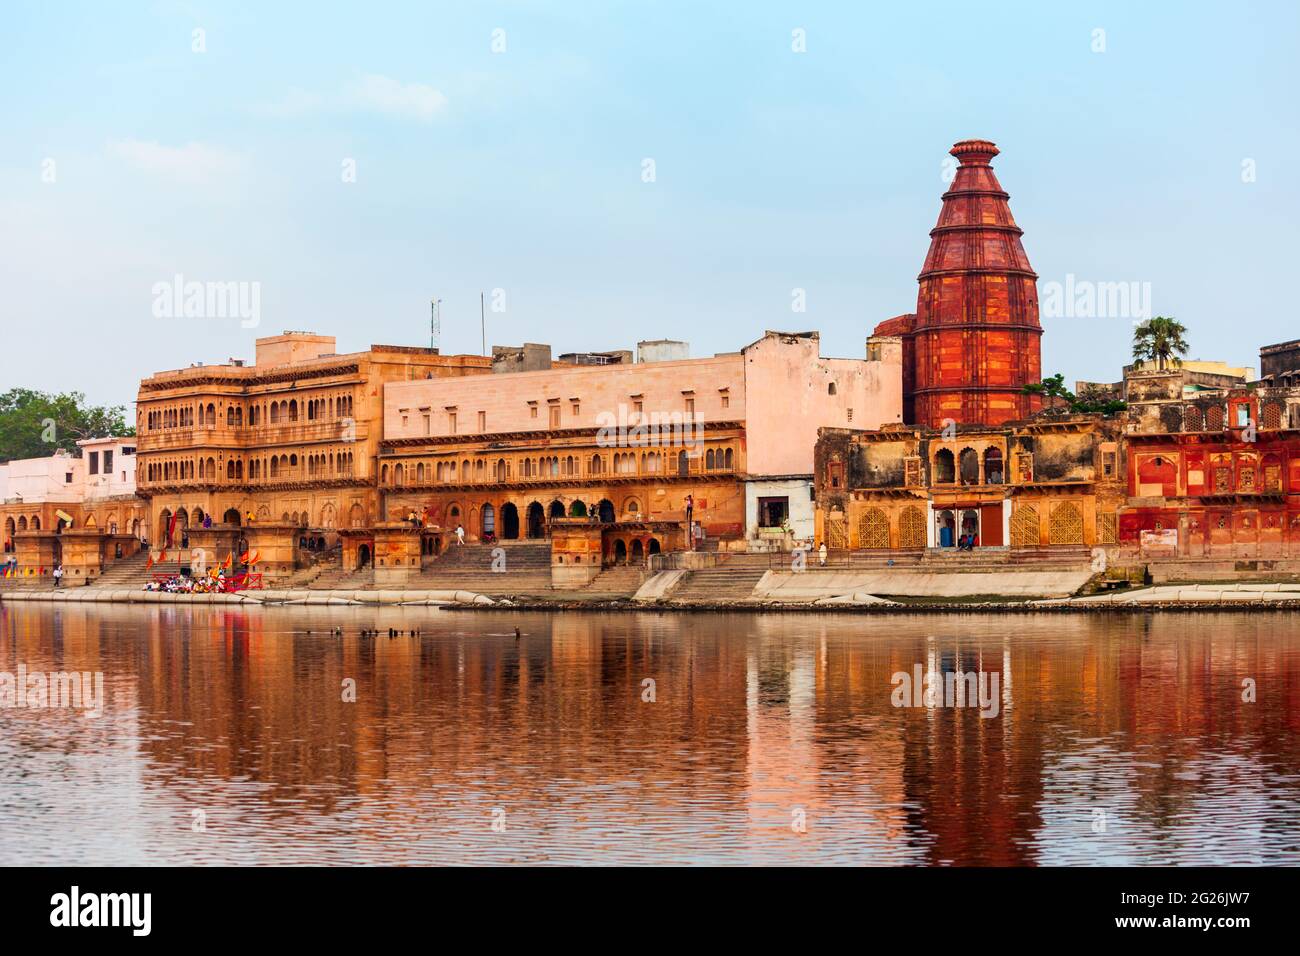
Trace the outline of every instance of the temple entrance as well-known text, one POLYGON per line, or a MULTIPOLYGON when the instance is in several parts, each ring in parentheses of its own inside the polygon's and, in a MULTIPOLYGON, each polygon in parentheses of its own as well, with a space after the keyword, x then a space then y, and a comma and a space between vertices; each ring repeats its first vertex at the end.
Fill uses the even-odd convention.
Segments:
POLYGON ((520 525, 518 511, 516 505, 512 503, 507 503, 501 508, 502 538, 510 540, 515 540, 519 538, 520 525))
POLYGON ((372 558, 371 547, 367 544, 363 544, 358 547, 357 554, 357 565, 358 569, 364 568, 370 565, 372 558))
POLYGON ((644 552, 643 545, 640 539, 635 539, 632 544, 632 548, 631 555, 633 562, 638 564, 643 562, 644 558, 644 552))
POLYGON ((965 540, 965 547, 970 548, 978 546, 980 542, 980 516, 978 511, 973 509, 962 510, 961 521, 961 529, 959 537, 959 545, 965 540))
POLYGON ((224 513, 222 521, 226 524, 238 527, 241 523, 241 515, 237 508, 230 508, 224 513))
POLYGON ((535 501, 529 504, 527 512, 527 537, 532 540, 544 537, 545 516, 542 505, 535 501))
POLYGON ((627 550, 625 542, 620 539, 615 542, 614 555, 614 563, 619 565, 627 563, 627 550))
POLYGON ((654 538, 650 538, 648 546, 648 554, 651 555, 659 554, 662 549, 658 540, 654 538))

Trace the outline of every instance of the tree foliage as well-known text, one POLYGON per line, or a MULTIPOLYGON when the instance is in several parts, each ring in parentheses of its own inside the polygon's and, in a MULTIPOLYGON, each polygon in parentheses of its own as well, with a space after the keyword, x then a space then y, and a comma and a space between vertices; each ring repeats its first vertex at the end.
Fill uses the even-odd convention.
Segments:
POLYGON ((124 406, 89 406, 83 393, 73 392, 56 395, 23 388, 15 388, 0 394, 0 461, 50 456, 59 448, 78 455, 77 441, 90 438, 135 435, 134 428, 127 425, 124 406))
POLYGON ((1187 328, 1171 317, 1157 316, 1135 327, 1133 337, 1133 355, 1135 367, 1140 368, 1148 361, 1154 362, 1160 371, 1168 365, 1181 366, 1181 355, 1185 355, 1189 348, 1185 338, 1187 328))
POLYGON ((1126 409, 1127 405, 1124 401, 1116 400, 1106 393, 1090 388, 1081 395, 1076 395, 1065 386, 1063 374, 1058 374, 1044 379, 1039 383, 1025 385, 1022 390, 1025 394, 1035 394, 1044 396, 1048 408, 1079 413, 1101 414, 1109 416, 1126 409))

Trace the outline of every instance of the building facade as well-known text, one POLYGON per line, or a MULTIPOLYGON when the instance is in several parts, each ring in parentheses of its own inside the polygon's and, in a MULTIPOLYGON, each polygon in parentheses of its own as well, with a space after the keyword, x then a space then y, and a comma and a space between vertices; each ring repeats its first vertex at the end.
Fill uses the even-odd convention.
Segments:
POLYGON ((1127 503, 1120 516, 1120 542, 1149 558, 1289 559, 1300 557, 1300 387, 1239 387, 1175 397, 1176 382, 1171 381, 1169 398, 1159 402, 1160 416, 1135 415, 1128 441, 1127 503))
MULTIPOLYGON (((897 340, 872 341, 865 359, 822 358, 817 333, 770 333, 739 351, 705 358, 571 366, 473 379, 391 382, 385 388, 384 442, 378 471, 386 518, 398 521, 414 512, 443 529, 463 526, 470 540, 542 539, 556 526, 577 520, 629 526, 626 555, 667 547, 664 528, 686 528, 688 502, 696 546, 741 549, 811 537, 813 531, 812 460, 817 426, 827 424, 874 426, 901 419, 901 348, 897 340)), ((643 343, 642 357, 682 354, 663 343, 643 343)), ((621 537, 616 533, 605 538, 616 549, 621 537)))
POLYGON ((432 349, 376 345, 363 352, 336 354, 334 337, 292 332, 257 340, 255 364, 200 365, 157 374, 141 381, 137 404, 138 494, 148 502, 147 532, 156 549, 210 548, 217 559, 252 548, 262 559, 259 569, 277 576, 293 570, 301 546, 333 547, 340 534, 364 533, 379 516, 377 466, 383 423, 383 390, 386 383, 489 374, 492 360, 477 355, 442 356, 432 349))
POLYGON ((1122 423, 1097 416, 1061 416, 995 427, 970 426, 941 429, 905 426, 869 431, 823 429, 817 443, 817 539, 830 549, 909 552, 958 547, 968 537, 972 550, 1105 546, 1117 542, 1118 513, 1124 496, 1122 423))
POLYGON ((109 563, 135 553, 146 536, 147 510, 135 493, 135 438, 108 438, 78 441, 80 458, 63 452, 45 458, 17 460, 0 465, 0 521, 5 559, 15 564, 21 576, 49 578, 55 567, 63 567, 67 585, 95 579, 109 563))

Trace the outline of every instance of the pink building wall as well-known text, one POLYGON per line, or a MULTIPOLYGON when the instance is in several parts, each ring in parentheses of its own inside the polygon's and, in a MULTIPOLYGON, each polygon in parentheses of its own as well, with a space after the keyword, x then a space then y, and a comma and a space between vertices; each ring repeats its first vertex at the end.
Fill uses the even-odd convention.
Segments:
POLYGON ((901 347, 884 349, 880 360, 821 358, 816 335, 793 336, 771 333, 744 350, 748 439, 747 466, 751 475, 810 475, 813 471, 813 452, 819 427, 878 428, 881 424, 902 421, 901 347))
POLYGON ((549 370, 386 383, 384 395, 384 437, 388 440, 450 435, 448 407, 456 407, 456 434, 469 438, 477 434, 516 431, 547 431, 551 429, 549 405, 557 399, 560 412, 560 428, 596 428, 606 423, 601 413, 617 417, 621 405, 632 418, 636 394, 641 396, 644 415, 683 413, 687 405, 684 392, 694 390, 695 411, 704 422, 743 421, 745 401, 742 357, 738 353, 699 359, 611 366, 576 366, 549 370), (480 430, 477 416, 485 412, 485 428, 480 430), (430 415, 430 431, 425 431, 424 415, 430 415), (536 403, 537 413, 533 418, 529 402, 536 403), (729 401, 724 409, 722 388, 729 401), (579 404, 576 415, 573 409, 573 399, 579 404))
POLYGON ((902 419, 901 347, 886 347, 876 360, 820 358, 816 333, 790 334, 771 332, 739 352, 689 360, 609 366, 575 366, 541 371, 386 383, 384 387, 384 438, 390 440, 449 435, 450 407, 456 408, 456 434, 469 437, 482 433, 547 431, 551 429, 550 404, 558 403, 561 428, 597 428, 619 414, 620 405, 634 422, 634 396, 641 396, 644 415, 685 413, 687 393, 693 393, 695 413, 705 422, 739 421, 746 427, 746 471, 753 476, 811 475, 817 428, 824 426, 871 428, 902 419), (485 413, 484 429, 479 428, 479 412, 485 413))

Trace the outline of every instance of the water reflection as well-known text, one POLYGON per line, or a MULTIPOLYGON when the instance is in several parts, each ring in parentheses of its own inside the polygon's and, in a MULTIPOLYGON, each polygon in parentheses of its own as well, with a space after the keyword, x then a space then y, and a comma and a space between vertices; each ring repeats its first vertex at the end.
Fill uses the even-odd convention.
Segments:
POLYGON ((403 610, 31 606, 0 606, 0 669, 103 671, 109 706, 97 721, 70 711, 0 710, 0 863, 201 863, 704 862, 940 864, 1277 863, 1299 861, 1300 626, 1285 614, 1122 617, 957 615, 938 617, 473 614, 403 610), (915 669, 997 675, 998 716, 984 720, 976 707, 891 706, 892 674, 915 669), (420 637, 360 637, 371 627, 422 630, 420 637), (1241 700, 1247 678, 1257 685, 1257 702, 1241 700), (343 701, 348 680, 355 681, 356 703, 343 701))

